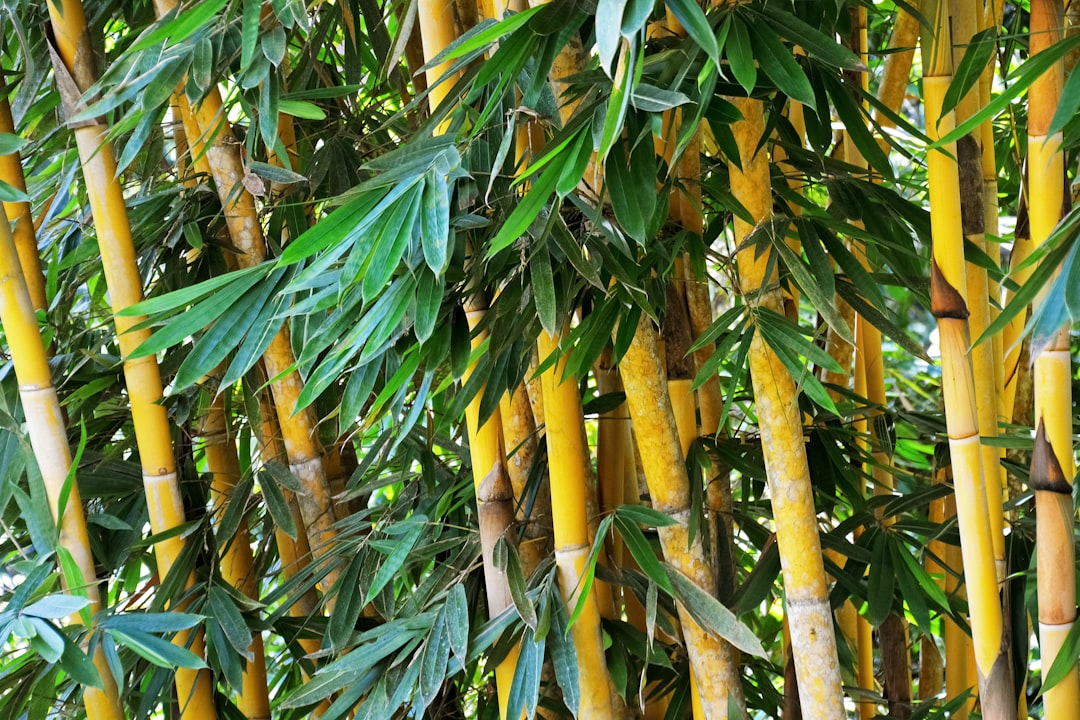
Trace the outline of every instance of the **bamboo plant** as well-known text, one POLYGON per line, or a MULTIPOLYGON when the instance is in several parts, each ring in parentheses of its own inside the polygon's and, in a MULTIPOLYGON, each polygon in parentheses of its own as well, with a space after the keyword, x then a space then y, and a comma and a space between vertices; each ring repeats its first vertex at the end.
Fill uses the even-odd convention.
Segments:
MULTIPOLYGON (((122 188, 118 180, 114 153, 101 118, 81 123, 74 129, 109 292, 121 355, 126 358, 150 335, 149 329, 131 330, 146 318, 117 315, 122 310, 141 301, 143 296, 122 188)), ((167 413, 161 402, 163 392, 156 358, 151 356, 124 360, 124 372, 142 468, 152 533, 165 533, 185 522, 167 413)), ((92 86, 97 78, 81 0, 66 0, 48 3, 58 61, 53 67, 69 117, 78 112, 80 95, 92 86)), ((212 676, 205 670, 177 668, 176 687, 182 718, 215 719, 212 676)), ((174 534, 155 544, 159 576, 165 579, 182 551, 185 540, 174 534)), ((204 651, 201 632, 177 632, 174 642, 188 647, 197 657, 204 651)))
MULTIPOLYGON (((970 344, 968 298, 964 253, 959 174, 955 144, 948 144, 927 153, 933 240, 931 271, 931 309, 938 322, 942 352, 942 384, 959 523, 981 705, 985 717, 1016 718, 1016 704, 1012 696, 1012 680, 995 567, 993 534, 983 470, 973 374, 969 349, 970 344)), ((942 113, 945 93, 952 80, 951 38, 947 3, 933 1, 922 4, 924 13, 931 27, 923 36, 923 60, 927 135, 933 142, 952 131, 956 121, 953 112, 942 113)))
MULTIPOLYGON (((1036 496, 1038 565, 1037 574, 1039 636, 1043 666, 1048 673, 1064 650, 1076 619, 1076 564, 1074 542, 1075 513, 1072 500, 1075 469, 1072 423, 1072 364, 1069 328, 1065 326, 1044 344, 1032 345, 1035 413, 1035 446, 1032 453, 1030 485, 1036 496)), ((1048 72, 1039 77, 1029 90, 1028 141, 1029 164, 1027 190, 1032 248, 1037 249, 1046 242, 1061 216, 1065 175, 1061 133, 1048 134, 1064 82, 1063 60, 1057 60, 1048 72)), ((1063 37, 1064 9, 1061 0, 1037 0, 1031 6, 1030 43, 1032 55, 1046 51, 1063 37)), ((1080 675, 1073 657, 1067 672, 1060 681, 1042 691, 1045 718, 1080 718, 1080 675)), ((1036 306, 1046 298, 1036 298, 1036 306)))

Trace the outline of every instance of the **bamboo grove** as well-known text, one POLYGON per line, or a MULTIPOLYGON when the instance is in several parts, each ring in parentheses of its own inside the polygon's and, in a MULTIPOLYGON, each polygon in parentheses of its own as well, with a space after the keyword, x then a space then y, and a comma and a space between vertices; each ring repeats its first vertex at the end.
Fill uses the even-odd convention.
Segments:
POLYGON ((1076 322, 1080 315, 1080 217, 1072 206, 1080 143, 1080 6, 1060 0, 871 1, 379 0, 14 0, 0 5, 0 445, 0 711, 13 718, 564 718, 605 720, 1080 717, 1075 540, 1076 322))

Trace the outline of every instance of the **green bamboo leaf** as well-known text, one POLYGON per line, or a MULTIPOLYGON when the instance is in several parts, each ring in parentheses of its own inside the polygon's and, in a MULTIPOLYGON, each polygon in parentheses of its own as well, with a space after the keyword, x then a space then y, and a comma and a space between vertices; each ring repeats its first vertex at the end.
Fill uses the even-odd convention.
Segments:
POLYGON ((406 562, 421 534, 428 519, 425 515, 417 514, 400 524, 409 526, 408 530, 395 540, 394 548, 389 554, 380 567, 366 593, 364 603, 365 605, 371 602, 378 593, 392 580, 397 576, 398 572, 406 562))
POLYGON ((869 572, 867 591, 867 608, 865 618, 873 626, 878 628, 892 610, 895 581, 895 575, 890 552, 891 536, 885 532, 881 532, 873 539, 872 556, 869 572))
POLYGON ((226 591, 217 585, 211 585, 208 592, 208 608, 213 617, 221 627, 229 643, 235 651, 251 660, 250 648, 252 641, 252 635, 242 615, 226 591))
POLYGON ((690 37, 709 57, 715 65, 720 66, 720 54, 717 38, 700 6, 692 0, 668 0, 666 6, 685 29, 690 37))
POLYGON ((103 689, 102 679, 93 662, 82 649, 64 635, 64 649, 58 661, 59 667, 70 676, 75 683, 82 686, 103 689))
POLYGON ((651 545, 637 525, 637 521, 624 514, 617 512, 614 517, 614 523, 627 548, 631 553, 638 565, 647 576, 669 593, 673 592, 671 584, 657 555, 655 548, 651 545))
POLYGON ((866 71, 865 67, 857 55, 837 42, 834 37, 826 35, 816 28, 804 22, 790 12, 771 5, 749 6, 760 12, 770 24, 778 28, 780 34, 786 39, 799 46, 811 57, 815 57, 836 68, 866 71))
POLYGON ((159 315, 180 310, 224 287, 237 283, 248 283, 237 297, 259 278, 248 279, 252 276, 267 274, 270 269, 268 266, 255 266, 211 278, 205 281, 173 291, 159 297, 148 299, 118 311, 115 314, 122 317, 130 317, 159 315))
POLYGON ((636 504, 623 504, 616 509, 615 514, 632 522, 646 525, 652 527, 668 527, 678 523, 667 514, 648 506, 636 504))
POLYGON ((512 14, 497 22, 490 20, 484 20, 465 33, 438 55, 429 61, 421 70, 438 65, 446 60, 457 58, 487 47, 501 38, 512 33, 529 22, 535 14, 543 9, 542 4, 523 11, 512 14))
POLYGON ((441 275, 446 269, 450 259, 450 249, 448 245, 450 234, 449 226, 450 214, 450 189, 445 175, 433 169, 426 174, 422 194, 421 234, 424 256, 428 266, 436 275, 441 275))
POLYGON ((752 93, 756 85, 757 71, 753 50, 748 30, 744 21, 737 16, 732 18, 731 26, 725 48, 726 55, 733 74, 738 82, 748 94, 752 93))
POLYGON ((983 123, 995 117, 1030 87, 1031 83, 1075 48, 1080 46, 1080 35, 1072 35, 1042 52, 1031 57, 1010 73, 1001 92, 997 94, 983 107, 936 142, 927 147, 927 152, 935 150, 955 142, 960 138, 972 132, 983 123))
POLYGON ((30 197, 24 192, 0 179, 0 201, 10 203, 30 202, 30 197))
POLYGON ((10 155, 22 151, 29 142, 17 135, 0 131, 0 155, 10 155))
POLYGON ((303 175, 281 167, 258 161, 249 161, 247 164, 247 169, 254 174, 261 178, 274 183, 285 184, 291 184, 307 182, 307 178, 303 175))
POLYGON ((357 554, 350 561, 344 572, 340 576, 334 587, 338 599, 331 613, 326 632, 331 646, 336 649, 343 649, 350 646, 364 604, 358 591, 361 576, 366 570, 363 554, 357 554))
POLYGON ((1073 119, 1080 110, 1080 73, 1072 71, 1062 90, 1059 102, 1047 134, 1052 136, 1061 131, 1069 121, 1073 119))
POLYGON ((623 231, 641 245, 646 244, 646 220, 642 209, 636 201, 630 166, 630 158, 626 152, 625 142, 619 142, 610 149, 605 164, 605 180, 614 213, 623 231))
MULTIPOLYGON (((838 311, 835 304, 835 294, 831 292, 827 294, 822 284, 798 255, 787 243, 785 235, 790 221, 786 218, 775 219, 761 225, 754 232, 767 232, 773 246, 783 259, 785 266, 791 273, 795 283, 811 302, 828 325, 836 331, 839 336, 848 342, 854 344, 854 336, 851 329, 838 311)), ((830 268, 828 276, 831 280, 832 274, 830 268)))
POLYGON ((266 506, 277 527, 293 539, 297 539, 298 531, 289 505, 281 489, 270 473, 264 472, 260 478, 260 487, 262 496, 266 502, 266 506))
POLYGON ((448 640, 452 651, 462 664, 467 662, 470 619, 470 615, 467 598, 463 585, 459 583, 453 585, 450 589, 442 612, 445 614, 448 640))
POLYGON ((446 620, 443 614, 439 612, 433 625, 422 652, 420 669, 417 688, 419 696, 419 706, 426 708, 436 697, 443 686, 451 650, 446 631, 446 620))
POLYGON ((264 310, 282 277, 285 270, 281 269, 265 282, 256 286, 225 311, 208 331, 203 334, 178 368, 172 389, 174 393, 192 386, 211 373, 244 338, 253 326, 255 321, 264 310))
POLYGON ((696 583, 670 564, 665 563, 664 568, 674 590, 674 595, 701 627, 715 636, 723 639, 744 652, 759 657, 768 657, 765 651, 755 634, 709 592, 699 587, 696 583))
POLYGON ((589 597, 595 577, 595 566, 613 521, 613 515, 607 515, 599 524, 586 562, 583 576, 578 579, 578 584, 575 590, 577 594, 577 601, 573 612, 570 617, 570 623, 576 622, 589 597))
POLYGON ((69 595, 54 594, 45 597, 24 608, 21 613, 46 619, 61 619, 73 615, 90 604, 88 598, 69 595))
POLYGON ((421 343, 428 342, 435 328, 445 291, 443 278, 425 270, 420 270, 417 282, 416 311, 413 325, 417 340, 421 343))
POLYGON ((535 630, 538 622, 535 607, 526 592, 527 588, 526 581, 516 547, 507 541, 505 537, 500 537, 495 546, 493 560, 495 567, 505 572, 511 598, 518 613, 529 628, 535 630))
POLYGON ((341 405, 341 416, 344 422, 350 422, 359 417, 361 411, 370 396, 382 366, 381 358, 365 364, 353 370, 347 382, 341 405))
POLYGON ((550 199, 567 161, 567 156, 555 158, 533 183, 520 202, 516 203, 513 210, 491 242, 487 254, 488 258, 509 246, 522 237, 550 199))
POLYGON ((22 619, 33 628, 28 637, 30 648, 49 664, 57 663, 62 657, 65 647, 65 636, 48 621, 39 617, 24 615, 22 619))
MULTIPOLYGON (((278 108, 279 112, 301 119, 320 121, 326 120, 327 116, 325 111, 320 107, 310 102, 293 99, 278 98, 278 108)), ((301 93, 297 93, 292 96, 297 97, 301 93)))
POLYGON ((601 160, 606 160, 609 152, 622 131, 636 77, 641 70, 639 49, 637 42, 629 42, 624 44, 622 51, 624 67, 621 72, 616 72, 610 96, 605 109, 604 120, 598 140, 594 137, 594 142, 597 149, 597 157, 601 160))
POLYGON ((601 69, 607 74, 611 75, 621 38, 621 25, 627 0, 598 0, 596 11, 596 16, 607 19, 607 21, 596 24, 596 45, 601 69))
POLYGON ((280 25, 274 25, 270 30, 263 34, 261 41, 261 46, 263 53, 266 58, 273 66, 278 67, 284 58, 286 50, 286 36, 284 28, 280 25))
POLYGON ((212 19, 226 5, 226 0, 206 0, 191 7, 186 7, 182 12, 178 9, 165 15, 127 49, 126 53, 132 54, 167 41, 174 45, 179 45, 212 19))
POLYGON ((141 612, 128 610, 120 614, 109 615, 97 621, 97 629, 102 630, 116 629, 123 632, 164 633, 172 633, 190 629, 198 625, 203 619, 202 615, 170 611, 157 613, 153 612, 141 612))
POLYGON ((815 105, 815 95, 808 78, 792 52, 779 41, 773 28, 756 21, 752 23, 753 31, 751 42, 755 56, 765 74, 776 86, 779 90, 793 99, 810 106, 815 105))
MULTIPOLYGON (((229 367, 219 383, 220 387, 229 387, 241 378, 262 356, 281 327, 281 322, 277 319, 285 301, 285 296, 278 295, 265 305, 264 309, 249 325, 249 329, 243 341, 237 349, 229 367)), ((283 278, 277 289, 281 290, 288 282, 288 278, 283 278)))
POLYGON ((220 544, 224 544, 232 540, 247 509, 247 503, 253 488, 254 480, 250 475, 240 481, 233 489, 229 496, 227 505, 217 529, 217 539, 220 544))
POLYGON ((133 630, 122 631, 110 628, 109 634, 121 645, 126 647, 158 667, 169 668, 178 668, 201 669, 206 667, 205 662, 189 650, 147 633, 133 630))
POLYGON ((900 593, 907 605, 916 626, 929 632, 931 627, 931 617, 925 594, 921 590, 916 578, 910 572, 903 556, 909 553, 902 543, 896 542, 888 544, 892 566, 900 593))
POLYGON ((563 701, 576 718, 580 702, 579 671, 576 651, 572 641, 568 636, 570 631, 564 603, 554 582, 551 587, 552 596, 549 601, 553 608, 552 631, 548 635, 551 646, 551 656, 557 682, 563 694, 563 701))
POLYGON ((540 687, 546 644, 544 639, 536 640, 533 631, 530 627, 523 635, 507 703, 507 717, 518 717, 524 712, 529 720, 535 717, 537 704, 540 694, 540 687))
POLYGON ((1061 648, 1047 672, 1039 692, 1040 696, 1044 695, 1046 691, 1055 686, 1076 670, 1076 659, 1080 651, 1080 623, 1074 622, 1071 627, 1061 648))
POLYGON ((530 281, 533 293, 537 314, 544 329, 551 335, 558 333, 561 329, 557 316, 557 307, 554 283, 549 252, 546 244, 535 248, 529 265, 530 273, 530 281))
POLYGON ((258 41, 261 8, 262 4, 261 0, 244 0, 243 5, 241 25, 241 56, 240 69, 242 73, 248 69, 255 55, 258 41))
POLYGON ((970 42, 965 49, 964 54, 954 73, 954 76, 943 98, 942 114, 952 111, 976 84, 996 51, 998 27, 994 26, 979 32, 971 38, 970 42))

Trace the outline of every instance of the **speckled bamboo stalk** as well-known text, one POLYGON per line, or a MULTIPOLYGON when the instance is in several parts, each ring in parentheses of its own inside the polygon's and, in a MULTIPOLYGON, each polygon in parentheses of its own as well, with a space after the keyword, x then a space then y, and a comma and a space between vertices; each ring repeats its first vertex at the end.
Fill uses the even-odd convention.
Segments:
MULTIPOLYGON (((824 720, 844 718, 843 692, 816 515, 805 450, 801 411, 792 400, 797 394, 793 378, 756 330, 748 355, 782 566, 803 715, 824 720)), ((731 162, 729 170, 733 195, 759 224, 772 214, 768 159, 757 148, 765 129, 761 101, 750 99, 733 100, 744 118, 731 127, 741 152, 741 169, 731 162)), ((758 254, 755 246, 741 250, 737 257, 741 290, 751 309, 764 308, 783 314, 783 297, 775 276, 766 273, 770 253, 758 254)), ((736 216, 735 222, 735 244, 740 245, 754 228, 736 216)))

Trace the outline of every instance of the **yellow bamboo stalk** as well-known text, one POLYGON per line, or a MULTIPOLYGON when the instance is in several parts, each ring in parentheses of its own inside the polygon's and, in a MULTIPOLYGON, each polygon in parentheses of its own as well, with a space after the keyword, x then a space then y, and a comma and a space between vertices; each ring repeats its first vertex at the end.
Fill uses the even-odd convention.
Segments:
MULTIPOLYGON (((559 568, 560 584, 567 606, 571 610, 578 604, 590 546, 586 501, 587 467, 582 459, 588 457, 581 433, 582 413, 577 387, 572 377, 564 378, 566 359, 565 355, 540 375, 545 412, 551 494, 553 501, 553 525, 556 562, 559 568)), ((617 718, 617 698, 611 690, 600 628, 600 607, 593 592, 584 601, 584 607, 571 630, 579 664, 580 702, 578 718, 617 718)), ((558 352, 558 339, 541 330, 537 343, 540 357, 545 359, 558 352)))
MULTIPOLYGON (((983 153, 980 146, 981 131, 961 138, 957 144, 961 204, 961 214, 964 236, 980 250, 987 251, 985 231, 986 217, 983 201, 983 153)), ((971 354, 975 383, 975 397, 981 438, 995 439, 998 434, 998 397, 993 342, 984 342, 972 348, 971 354)), ((1000 462, 1000 450, 991 443, 982 443, 981 450, 998 584, 1004 583, 1006 569, 1004 535, 1003 474, 1000 462)), ((989 284, 986 268, 970 261, 966 266, 970 334, 973 338, 981 336, 990 323, 989 284)), ((979 21, 983 16, 981 0, 950 0, 954 40, 953 51, 954 64, 958 64, 966 48, 977 33, 979 21)), ((981 108, 981 94, 977 85, 958 104, 955 113, 957 122, 964 122, 981 108)))
MULTIPOLYGON (((938 322, 942 354, 942 384, 953 469, 964 565, 981 702, 986 717, 1016 718, 1016 704, 1012 697, 1012 680, 995 567, 993 535, 983 474, 974 381, 969 348, 968 308, 959 177, 955 143, 927 153, 933 239, 931 285, 932 310, 938 322)), ((931 26, 923 41, 924 88, 927 136, 934 142, 955 127, 955 114, 941 112, 945 93, 952 80, 951 44, 947 4, 939 0, 926 0, 921 7, 931 26)))
MULTIPOLYGON (((1046 674, 1063 649, 1076 619, 1076 574, 1072 480, 1076 470, 1072 434, 1071 352, 1069 326, 1065 325, 1043 349, 1032 345, 1036 435, 1029 482, 1036 495, 1038 571, 1037 580, 1042 665, 1046 674)), ((1061 218, 1065 177, 1061 132, 1050 136, 1048 132, 1064 83, 1064 63, 1060 60, 1034 82, 1028 95, 1028 193, 1032 247, 1037 248, 1044 244, 1061 218)), ((1033 57, 1063 39, 1064 9, 1062 0, 1033 0, 1031 4, 1030 46, 1033 57)), ((1043 692, 1044 715, 1054 720, 1075 720, 1080 717, 1080 675, 1073 657, 1072 668, 1063 680, 1043 692)), ((1048 301, 1044 293, 1035 300, 1035 308, 1048 301)))
MULTIPOLYGON (((514 492, 509 475, 506 470, 506 453, 503 446, 501 409, 497 408, 481 425, 480 414, 481 390, 466 407, 466 422, 480 527, 486 594, 490 617, 494 617, 512 605, 506 573, 496 567, 493 559, 495 544, 504 535, 511 539, 507 532, 514 522, 514 492)), ((500 717, 506 717, 509 694, 517 662, 518 651, 516 646, 495 669, 496 685, 499 696, 500 717)), ((487 332, 475 329, 486 311, 486 306, 479 297, 474 297, 467 307, 466 313, 473 335, 473 349, 478 348, 487 338, 487 332)), ((470 367, 465 378, 475 369, 470 367)))
MULTIPOLYGON (((629 421, 625 402, 599 415, 597 427, 597 471, 598 503, 601 513, 611 513, 626 501, 625 491, 626 487, 624 467, 628 453, 632 456, 632 450, 627 443, 629 437, 629 421)), ((602 396, 625 391, 617 368, 612 364, 611 349, 605 348, 594 369, 598 395, 602 396)), ((623 566, 624 545, 620 537, 614 535, 608 539, 607 554, 617 568, 623 566)), ((632 498, 630 502, 636 502, 636 498, 632 498)))
MULTIPOLYGON (((51 514, 59 529, 58 546, 71 557, 75 572, 64 571, 64 583, 69 593, 87 598, 90 617, 103 608, 79 490, 73 474, 71 485, 67 484, 72 462, 62 411, 50 374, 46 352, 38 325, 34 304, 27 286, 7 215, 0 212, 0 316, 13 362, 31 444, 47 495, 51 514), (67 488, 67 501, 61 515, 60 500, 67 488)), ((104 653, 103 647, 99 642, 91 656, 102 682, 102 688, 85 688, 83 700, 88 720, 122 720, 125 716, 117 685, 104 653)), ((71 620, 82 623, 82 614, 75 614, 71 620)))
MULTIPOLYGON (((797 394, 793 379, 775 354, 756 331, 749 350, 749 363, 780 552, 802 709, 807 717, 826 719, 845 717, 841 679, 813 497, 806 458, 801 413, 793 400, 797 394)), ((741 169, 731 162, 729 170, 733 195, 758 223, 767 219, 772 213, 768 158, 756 149, 765 129, 761 101, 741 97, 734 102, 744 118, 731 127, 741 152, 741 169)), ((758 255, 755 247, 740 250, 737 258, 741 290, 751 308, 765 307, 782 314, 784 301, 774 276, 767 275, 768 253, 758 255)), ((754 228, 736 216, 735 223, 735 244, 740 245, 754 228)))
MULTIPOLYGON (((281 488, 289 508, 298 534, 295 540, 275 524, 275 536, 283 577, 287 581, 306 569, 312 559, 302 516, 293 493, 287 489, 281 488)), ((271 394, 265 387, 264 368, 259 364, 255 367, 256 382, 260 411, 260 424, 257 436, 260 457, 263 463, 271 461, 288 463, 271 394)), ((297 598, 291 599, 287 614, 295 618, 306 618, 318 613, 318 599, 315 590, 311 589, 297 598)), ((296 641, 308 656, 313 657, 321 648, 321 642, 315 637, 300 637, 296 641)), ((312 713, 311 718, 321 717, 330 707, 330 699, 324 699, 312 713)))
MULTIPOLYGON (((118 338, 141 464, 152 533, 162 533, 185 523, 167 414, 162 402, 162 387, 156 359, 151 355, 134 360, 125 359, 150 335, 149 329, 131 331, 132 327, 144 321, 145 317, 114 317, 118 338)), ((113 312, 117 312, 144 299, 122 188, 117 178, 115 156, 100 119, 81 123, 74 129, 113 312)), ((81 0, 50 0, 48 6, 55 39, 54 69, 68 116, 78 111, 78 96, 92 85, 97 78, 81 0)), ((181 668, 176 671, 176 689, 182 717, 209 720, 216 717, 211 673, 181 668)), ((184 539, 174 536, 155 544, 159 576, 165 578, 183 548, 184 539)), ((173 641, 186 646, 197 656, 203 655, 204 645, 201 632, 178 632, 173 641)))
MULTIPOLYGON (((4 210, 7 217, 12 224, 12 235, 27 288, 34 310, 47 310, 47 300, 45 292, 45 280, 41 266, 31 208, 29 202, 3 202, 4 210)), ((23 192, 27 191, 19 152, 8 155, 0 155, 0 180, 23 192)), ((16 134, 4 83, 0 80, 0 133, 16 134)))
MULTIPOLYGON (((995 241, 986 243, 986 252, 996 265, 1001 265, 1001 245, 995 240, 1000 235, 997 170, 992 118, 980 125, 979 131, 983 185, 984 232, 987 237, 993 237, 995 241)), ((995 394, 997 398, 997 409, 998 419, 1010 420, 1005 411, 1005 397, 1004 390, 1005 376, 1003 335, 999 332, 993 336, 992 343, 995 394)), ((984 107, 991 101, 992 84, 997 58, 994 52, 981 74, 978 85, 980 106, 984 107)), ((1001 25, 1004 0, 988 0, 980 16, 979 31, 1001 25)), ((989 296, 998 301, 1001 296, 1001 285, 991 277, 988 284, 989 296)), ((990 321, 995 321, 1000 312, 995 303, 990 303, 990 321)), ((1001 467, 1004 500, 1009 494, 1005 483, 1006 473, 1001 467)), ((1004 454, 1003 448, 999 455, 999 463, 1004 454)))
MULTIPOLYGON (((1004 391, 1003 408, 1004 419, 1011 422, 1026 421, 1030 406, 1030 377, 1027 339, 1022 339, 1022 332, 1030 313, 1026 311, 1018 314, 1002 330, 1004 391)), ((1027 282, 1034 270, 1033 266, 1022 267, 1032 251, 1027 193, 1022 192, 1018 202, 1017 216, 1011 253, 1009 277, 1021 287, 1027 282)), ((1011 302, 1016 292, 1007 288, 1004 293, 1004 304, 1011 302)), ((1025 163, 1025 167, 1030 165, 1030 158, 1025 163)))
MULTIPOLYGON (((501 408, 497 407, 489 418, 480 423, 481 389, 466 407, 466 423, 479 519, 487 603, 492 618, 512 604, 506 573, 496 567, 494 561, 494 547, 501 536, 511 539, 507 532, 514 522, 514 489, 506 465, 506 453, 503 436, 501 408)), ((458 38, 459 28, 452 3, 445 0, 420 0, 418 10, 424 58, 429 62, 458 38)), ((458 76, 449 74, 450 60, 427 69, 428 103, 433 114, 447 97, 458 76)), ((505 718, 519 651, 516 645, 494 670, 501 718, 505 718)), ((466 314, 472 334, 472 348, 476 349, 487 339, 487 332, 477 330, 487 309, 486 300, 477 292, 466 305, 466 314)), ((438 126, 437 132, 444 133, 450 124, 446 120, 438 126)), ((475 369, 470 367, 466 377, 475 369)))
MULTIPOLYGON (((201 431, 203 447, 207 468, 211 476, 211 503, 215 507, 224 509, 241 478, 241 474, 235 439, 232 435, 226 414, 225 395, 218 392, 211 400, 203 419, 201 431)), ((237 706, 243 715, 251 720, 270 720, 270 709, 264 648, 261 633, 252 633, 252 641, 247 650, 252 656, 245 664, 237 706)), ((258 579, 254 573, 249 526, 242 518, 234 536, 224 551, 220 566, 222 577, 227 583, 249 598, 258 599, 258 579)))
MULTIPOLYGON (((664 559, 703 588, 713 588, 715 581, 700 541, 688 542, 688 518, 690 510, 690 489, 674 413, 669 395, 655 330, 643 315, 630 346, 620 364, 636 441, 654 507, 675 519, 677 524, 659 529, 664 559)), ((680 605, 679 614, 693 675, 710 681, 697 683, 705 718, 726 718, 730 693, 741 704, 742 698, 736 663, 729 654, 729 646, 703 631, 680 605)))
POLYGON ((525 501, 529 495, 528 478, 536 457, 538 443, 536 425, 526 387, 523 381, 513 392, 506 395, 500 403, 503 436, 508 456, 505 464, 518 508, 516 512, 516 520, 523 525, 522 540, 518 545, 526 578, 552 552, 551 525, 551 500, 549 486, 543 477, 536 488, 531 511, 528 515, 525 501))
MULTIPOLYGON (((899 111, 906 96, 917 42, 919 37, 919 23, 917 17, 898 5, 896 11, 895 22, 888 46, 888 51, 877 93, 878 100, 890 110, 899 111)), ((884 130, 894 128, 895 124, 889 117, 875 111, 874 116, 875 122, 884 130)), ((885 152, 889 146, 885 138, 879 138, 879 144, 885 152)))
MULTIPOLYGON (((945 687, 945 664, 933 635, 928 633, 921 638, 920 651, 919 698, 924 701, 938 695, 945 687)), ((931 575, 940 589, 945 590, 947 571, 941 563, 945 561, 946 545, 939 540, 929 542, 928 549, 929 553, 926 557, 924 563, 927 573, 931 575)), ((928 511, 928 521, 940 525, 945 522, 945 498, 940 498, 931 502, 928 511)), ((935 484, 944 482, 945 468, 936 466, 933 469, 933 480, 935 484)), ((949 621, 947 617, 942 617, 941 622, 945 623, 949 621)))

